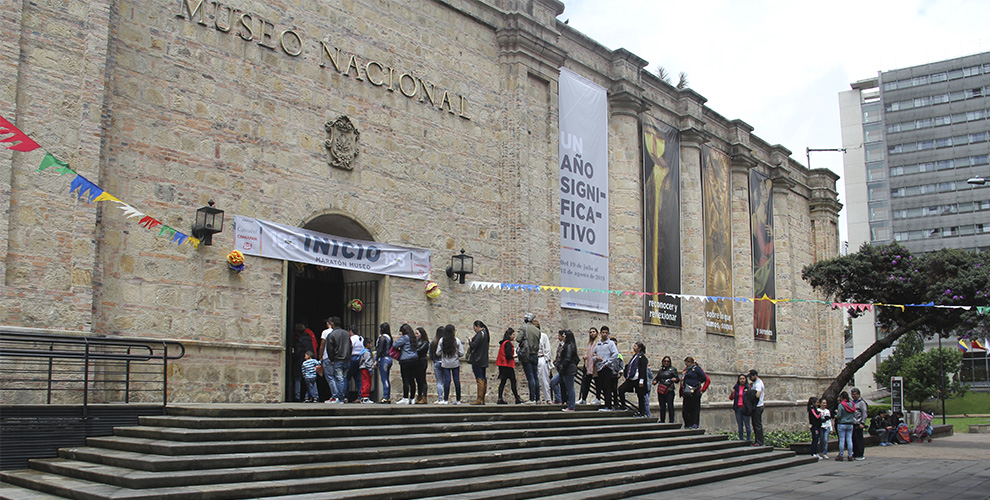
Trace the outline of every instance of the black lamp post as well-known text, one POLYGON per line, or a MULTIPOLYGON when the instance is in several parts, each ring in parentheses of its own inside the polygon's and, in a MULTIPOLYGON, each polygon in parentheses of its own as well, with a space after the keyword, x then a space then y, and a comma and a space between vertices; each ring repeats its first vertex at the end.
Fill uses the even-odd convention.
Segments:
POLYGON ((473 257, 465 254, 465 250, 463 248, 458 255, 451 256, 451 265, 446 268, 446 274, 448 277, 453 279, 455 274, 459 276, 459 283, 464 284, 465 282, 465 275, 473 273, 473 257))
POLYGON ((196 213, 196 219, 192 229, 192 235, 201 240, 202 244, 207 245, 212 245, 212 235, 223 231, 223 217, 224 211, 214 208, 215 202, 211 198, 208 203, 209 206, 198 209, 196 213))

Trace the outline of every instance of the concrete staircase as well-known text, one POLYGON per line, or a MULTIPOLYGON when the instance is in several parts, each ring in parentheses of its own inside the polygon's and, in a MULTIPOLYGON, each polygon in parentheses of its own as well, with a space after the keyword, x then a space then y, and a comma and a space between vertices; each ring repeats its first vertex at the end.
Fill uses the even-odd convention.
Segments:
POLYGON ((816 461, 808 457, 756 447, 649 419, 636 418, 625 412, 598 412, 589 407, 575 412, 560 412, 558 406, 532 405, 438 406, 286 404, 282 405, 169 405, 167 416, 140 417, 140 426, 115 428, 114 437, 88 438, 86 447, 60 449, 59 458, 31 460, 30 469, 0 473, 0 498, 20 500, 62 498, 85 499, 230 499, 251 498, 336 499, 409 499, 418 498, 511 499, 534 498, 587 499, 619 498, 732 478, 816 461))

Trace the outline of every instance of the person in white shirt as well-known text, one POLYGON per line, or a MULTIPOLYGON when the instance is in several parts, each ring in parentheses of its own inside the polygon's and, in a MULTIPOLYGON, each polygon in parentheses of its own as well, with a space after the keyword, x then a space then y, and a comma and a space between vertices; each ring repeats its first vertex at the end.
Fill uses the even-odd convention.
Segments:
POLYGON ((764 446, 764 439, 763 416, 764 409, 765 387, 763 381, 759 376, 757 370, 751 369, 748 374, 751 384, 751 390, 756 391, 758 401, 751 416, 752 425, 754 436, 753 446, 764 446))
POLYGON ((552 396, 550 388, 550 375, 551 357, 553 353, 549 338, 547 334, 541 331, 538 353, 538 361, 537 372, 540 389, 540 394, 544 403, 550 403, 552 396))

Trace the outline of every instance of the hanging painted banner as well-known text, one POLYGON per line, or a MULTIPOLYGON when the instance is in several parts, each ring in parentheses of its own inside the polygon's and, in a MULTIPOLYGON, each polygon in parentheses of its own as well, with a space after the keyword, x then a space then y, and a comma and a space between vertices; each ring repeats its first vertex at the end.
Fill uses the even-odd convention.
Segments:
MULTIPOLYGON (((749 186, 754 290, 754 297, 759 298, 766 297, 771 299, 775 298, 775 267, 773 209, 773 192, 771 179, 755 170, 750 170, 749 186)), ((754 337, 759 340, 776 341, 776 307, 774 302, 769 300, 756 300, 754 304, 754 337)))
POLYGON ((706 332, 727 335, 734 335, 732 294, 731 221, 731 202, 729 157, 724 153, 705 145, 702 150, 702 188, 705 249, 706 295, 715 298, 705 303, 705 316, 706 332))
POLYGON ((339 237, 243 216, 235 215, 235 249, 249 255, 365 272, 425 280, 429 278, 430 266, 430 250, 411 248, 339 237))
MULTIPOLYGON (((564 68, 560 68, 559 89, 559 162, 561 246, 561 287, 608 290, 609 275, 608 192, 607 94, 604 88, 564 68)), ((561 296, 561 307, 604 313, 608 313, 608 294, 584 292, 563 292, 561 296)))
MULTIPOLYGON (((644 226, 644 256, 645 290, 649 293, 680 293, 680 249, 679 134, 676 129, 649 116, 644 116, 642 126, 643 132, 644 226)), ((645 297, 644 324, 681 327, 681 301, 678 297, 649 295, 645 297)))

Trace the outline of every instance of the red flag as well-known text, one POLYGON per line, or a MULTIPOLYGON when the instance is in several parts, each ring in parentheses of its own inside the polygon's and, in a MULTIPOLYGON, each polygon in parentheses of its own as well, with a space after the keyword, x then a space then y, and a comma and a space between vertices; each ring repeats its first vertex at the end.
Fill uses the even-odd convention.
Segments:
POLYGON ((0 137, 10 135, 12 136, 0 140, 1 143, 13 142, 18 144, 10 144, 7 149, 23 152, 28 152, 39 148, 40 146, 12 124, 0 115, 0 137))

